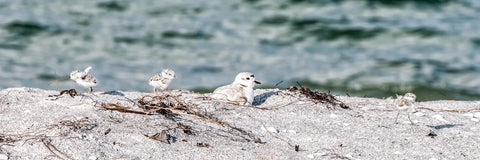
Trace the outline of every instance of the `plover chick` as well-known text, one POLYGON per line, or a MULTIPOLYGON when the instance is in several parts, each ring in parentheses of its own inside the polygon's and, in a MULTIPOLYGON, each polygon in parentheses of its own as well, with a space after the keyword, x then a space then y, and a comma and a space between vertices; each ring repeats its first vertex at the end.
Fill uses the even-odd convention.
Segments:
POLYGON ((407 93, 403 96, 399 95, 397 95, 397 99, 395 100, 396 106, 398 111, 395 119, 395 123, 397 123, 397 120, 399 115, 401 111, 407 111, 407 115, 409 120, 411 123, 412 124, 414 124, 410 118, 410 114, 416 110, 415 105, 416 95, 412 93, 407 93))
POLYGON ((92 77, 94 76, 88 74, 92 67, 90 66, 83 71, 75 70, 70 73, 70 78, 78 84, 89 89, 89 93, 91 93, 93 90, 93 86, 96 86, 97 84, 95 77, 92 77))
POLYGON ((251 73, 247 72, 238 73, 233 83, 225 86, 220 87, 214 90, 213 94, 210 97, 217 100, 227 101, 228 102, 239 105, 252 105, 254 97, 254 92, 253 88, 255 84, 261 84, 260 82, 256 81, 254 75, 251 73))
POLYGON ((175 78, 175 74, 173 70, 169 69, 164 69, 161 74, 157 74, 150 78, 149 83, 150 85, 154 87, 154 92, 156 92, 156 89, 159 88, 161 89, 159 90, 165 90, 168 86, 172 79, 175 78))

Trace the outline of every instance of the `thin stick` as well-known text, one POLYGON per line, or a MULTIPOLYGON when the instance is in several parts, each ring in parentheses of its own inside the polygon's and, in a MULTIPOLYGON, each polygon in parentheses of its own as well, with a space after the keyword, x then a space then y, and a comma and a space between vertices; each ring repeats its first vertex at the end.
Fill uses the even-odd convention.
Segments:
POLYGON ((65 157, 68 159, 72 160, 74 159, 70 157, 59 150, 44 138, 42 140, 44 146, 55 156, 60 159, 64 160, 65 159, 60 156, 61 155, 65 157), (54 150, 60 154, 59 156, 58 154, 54 152, 54 150))
POLYGON ((480 109, 449 109, 435 108, 423 107, 419 107, 419 109, 424 109, 432 111, 441 111, 456 112, 480 112, 480 109))
POLYGON ((303 87, 297 80, 296 82, 302 89, 303 87))
POLYGON ((279 81, 281 82, 276 83, 273 88, 277 88, 278 85, 282 83, 283 83, 283 81, 279 81))

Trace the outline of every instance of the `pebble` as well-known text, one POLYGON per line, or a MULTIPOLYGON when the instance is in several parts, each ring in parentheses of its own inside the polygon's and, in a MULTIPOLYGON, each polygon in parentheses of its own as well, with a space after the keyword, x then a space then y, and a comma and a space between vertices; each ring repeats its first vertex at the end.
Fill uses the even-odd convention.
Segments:
POLYGON ((438 159, 431 157, 433 158, 428 159, 431 160, 438 160, 438 159))
POLYGON ((426 115, 422 112, 417 112, 415 113, 414 114, 414 115, 419 117, 424 116, 426 115))
MULTIPOLYGON (((270 132, 274 133, 278 133, 280 131, 273 127, 267 127, 266 131, 267 130, 270 132)), ((264 127, 260 128, 265 131, 265 128, 264 127)))
POLYGON ((471 118, 471 121, 478 122, 480 121, 479 119, 475 118, 471 118))
POLYGON ((401 155, 402 153, 403 152, 397 151, 395 151, 394 154, 401 155))
POLYGON ((313 155, 320 156, 324 156, 329 155, 327 153, 323 152, 318 152, 320 153, 316 153, 313 155))
POLYGON ((8 156, 3 154, 0 154, 0 160, 8 160, 8 156))
POLYGON ((330 118, 337 118, 338 116, 339 115, 331 114, 330 113, 330 118))
POLYGON ((353 159, 353 156, 350 154, 346 154, 345 157, 352 159, 353 159))
POLYGON ((307 155, 307 158, 313 159, 314 157, 314 155, 310 154, 311 155, 307 155))
POLYGON ((437 119, 438 120, 445 122, 449 122, 448 121, 444 119, 442 115, 436 115, 432 116, 432 117, 437 119))
POLYGON ((472 115, 476 118, 480 118, 480 112, 477 112, 472 115))
POLYGON ((296 134, 297 132, 294 130, 288 130, 289 134, 290 133, 296 134))
POLYGON ((470 113, 466 113, 462 115, 466 117, 473 118, 474 116, 474 114, 470 113))
POLYGON ((92 160, 97 160, 98 158, 94 156, 91 156, 87 159, 92 160))

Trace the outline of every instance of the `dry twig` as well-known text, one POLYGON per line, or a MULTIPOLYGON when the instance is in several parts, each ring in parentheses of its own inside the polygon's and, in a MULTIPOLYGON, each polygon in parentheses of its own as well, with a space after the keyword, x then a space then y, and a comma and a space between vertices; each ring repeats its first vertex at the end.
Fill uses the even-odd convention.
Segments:
POLYGON ((422 107, 424 106, 418 108, 420 109, 424 109, 432 111, 440 111, 455 112, 480 112, 480 109, 450 109, 436 108, 422 107))
POLYGON ((58 158, 63 160, 68 159, 72 160, 74 159, 70 157, 61 151, 57 149, 54 145, 51 144, 49 140, 46 140, 46 138, 42 138, 41 140, 43 144, 52 154, 58 158))

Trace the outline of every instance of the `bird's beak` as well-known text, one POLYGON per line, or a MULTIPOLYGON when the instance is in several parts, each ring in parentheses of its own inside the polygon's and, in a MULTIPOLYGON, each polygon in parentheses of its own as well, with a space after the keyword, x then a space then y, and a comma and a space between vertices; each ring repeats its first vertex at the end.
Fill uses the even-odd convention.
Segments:
POLYGON ((255 81, 253 81, 257 84, 261 84, 261 82, 255 81))

